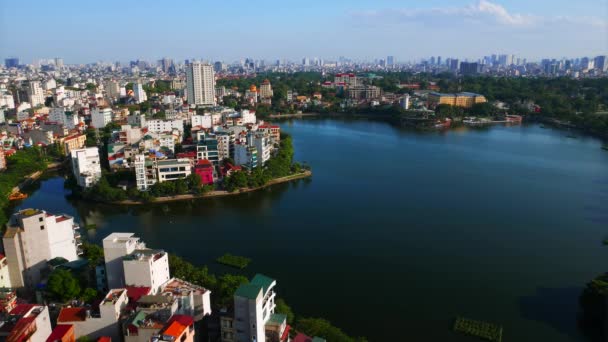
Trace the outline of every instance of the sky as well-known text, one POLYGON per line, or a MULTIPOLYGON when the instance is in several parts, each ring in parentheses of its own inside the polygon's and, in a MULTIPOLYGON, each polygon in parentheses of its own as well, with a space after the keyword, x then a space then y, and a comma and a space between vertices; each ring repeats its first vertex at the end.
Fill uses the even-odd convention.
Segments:
POLYGON ((62 57, 67 64, 80 63, 126 61, 138 59, 153 61, 161 58, 219 60, 230 62, 244 58, 300 60, 304 57, 334 60, 341 56, 362 60, 371 60, 393 55, 396 61, 412 61, 435 56, 477 59, 485 55, 507 53, 529 59, 594 56, 608 53, 608 0, 430 0, 420 1, 400 0, 306 0, 302 1, 270 0, 244 1, 175 0, 171 1, 111 0, 96 1, 80 0, 1 0, 0 5, 0 58, 19 57, 22 63, 30 63, 35 59, 62 57))

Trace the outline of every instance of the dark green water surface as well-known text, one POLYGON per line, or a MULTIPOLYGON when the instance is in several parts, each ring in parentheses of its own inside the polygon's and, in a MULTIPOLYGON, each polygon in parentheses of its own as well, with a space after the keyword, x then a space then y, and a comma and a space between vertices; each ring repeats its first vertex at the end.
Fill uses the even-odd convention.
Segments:
POLYGON ((277 278, 279 296, 284 297, 297 313, 308 316, 323 316, 352 335, 365 335, 372 341, 475 341, 451 332, 450 326, 457 315, 499 323, 505 327, 504 341, 582 341, 576 325, 577 298, 586 281, 606 270, 607 248, 600 243, 608 234, 608 152, 601 149, 601 142, 589 137, 567 138, 567 132, 541 128, 537 125, 508 127, 498 126, 482 130, 457 129, 443 133, 421 133, 406 131, 383 122, 330 120, 284 121, 283 130, 293 135, 297 161, 306 161, 313 167, 313 178, 234 197, 142 207, 114 207, 66 200, 62 177, 46 179, 38 191, 20 205, 75 215, 81 223, 97 223, 98 230, 88 233, 90 240, 98 242, 110 232, 134 232, 151 246, 176 253, 197 264, 209 264, 214 272, 224 271, 212 260, 227 252, 252 258, 246 276, 258 271, 277 278))

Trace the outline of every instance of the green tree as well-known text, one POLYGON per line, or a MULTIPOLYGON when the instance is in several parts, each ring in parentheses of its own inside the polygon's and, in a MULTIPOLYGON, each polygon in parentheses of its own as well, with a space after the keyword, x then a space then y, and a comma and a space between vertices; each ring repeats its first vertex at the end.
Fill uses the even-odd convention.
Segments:
POLYGON ((333 342, 343 342, 366 341, 364 338, 353 338, 348 336, 341 330, 333 325, 327 320, 320 318, 298 318, 296 325, 296 329, 305 333, 310 336, 317 336, 333 342))
POLYGON ((54 298, 65 301, 75 298, 80 294, 81 290, 80 285, 78 279, 73 276, 71 272, 61 269, 55 269, 51 274, 48 279, 47 286, 47 292, 54 298))
POLYGON ((93 268, 94 267, 102 263, 104 259, 103 249, 99 245, 90 243, 85 241, 82 246, 84 259, 85 257, 93 268))
POLYGON ((282 298, 278 298, 275 302, 276 306, 275 310, 277 313, 286 315, 288 324, 292 325, 294 321, 295 316, 292 310, 282 298))
POLYGON ((98 291, 92 288, 88 287, 82 292, 81 299, 85 302, 89 303, 93 301, 98 295, 98 291))

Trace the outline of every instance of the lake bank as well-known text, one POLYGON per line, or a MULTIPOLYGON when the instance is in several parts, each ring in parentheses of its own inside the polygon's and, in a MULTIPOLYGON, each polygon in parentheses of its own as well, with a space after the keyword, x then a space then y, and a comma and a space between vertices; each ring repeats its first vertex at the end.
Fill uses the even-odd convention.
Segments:
POLYGON ((310 170, 306 170, 301 173, 296 174, 271 180, 266 184, 262 186, 253 188, 243 188, 233 192, 222 190, 216 190, 200 195, 188 194, 172 196, 158 197, 150 201, 130 200, 132 199, 113 202, 105 202, 87 199, 88 200, 94 202, 100 202, 105 204, 118 205, 138 205, 155 204, 193 200, 209 198, 233 196, 256 191, 278 184, 289 182, 295 180, 307 178, 312 176, 312 172, 310 170))

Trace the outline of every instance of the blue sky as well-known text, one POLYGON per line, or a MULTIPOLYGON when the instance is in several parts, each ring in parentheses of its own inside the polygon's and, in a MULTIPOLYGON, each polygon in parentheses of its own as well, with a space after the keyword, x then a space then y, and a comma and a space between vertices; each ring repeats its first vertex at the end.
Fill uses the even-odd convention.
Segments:
POLYGON ((85 63, 97 61, 127 61, 133 59, 155 60, 167 55, 178 60, 189 58, 232 61, 247 57, 269 59, 282 58, 298 60, 305 56, 333 59, 343 55, 357 59, 372 59, 392 55, 401 62, 436 55, 475 59, 491 53, 511 53, 532 59, 543 57, 575 57, 589 55, 608 54, 608 0, 438 0, 415 1, 401 0, 323 0, 288 1, 262 0, 255 1, 187 0, 162 1, 114 0, 94 1, 2 0, 0 4, 0 57, 15 56, 28 63, 37 58, 63 57, 66 63, 85 63))

